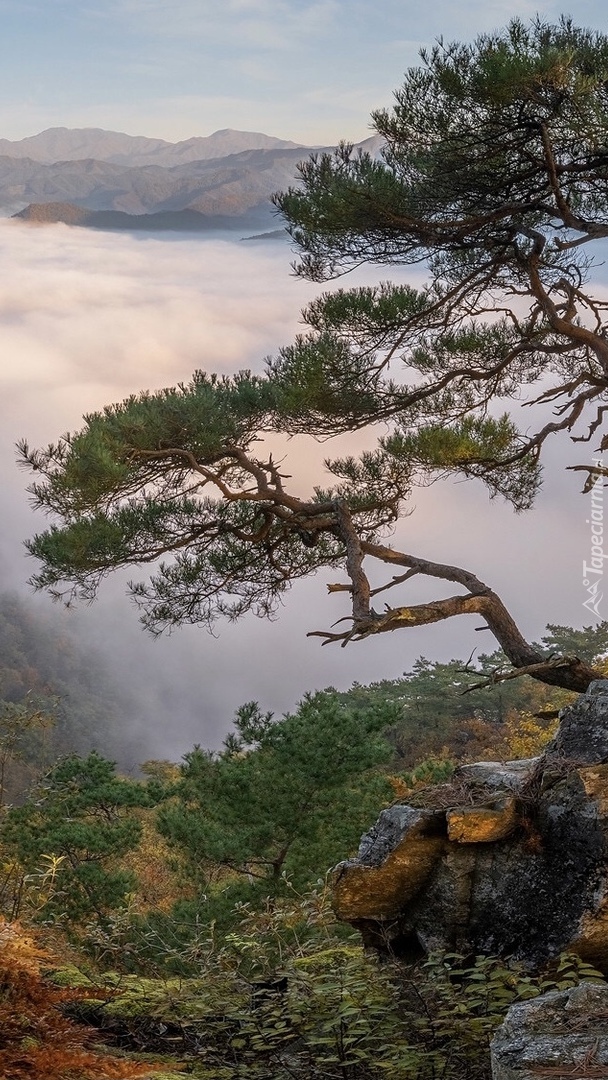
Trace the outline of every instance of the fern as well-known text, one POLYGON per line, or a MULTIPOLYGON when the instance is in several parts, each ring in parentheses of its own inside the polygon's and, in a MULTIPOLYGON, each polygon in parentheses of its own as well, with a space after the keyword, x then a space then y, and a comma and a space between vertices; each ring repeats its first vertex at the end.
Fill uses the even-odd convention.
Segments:
POLYGON ((47 984, 41 974, 41 965, 50 963, 51 958, 18 923, 0 922, 0 1075, 3 1080, 30 1080, 34 1077, 54 1080, 123 1080, 150 1075, 159 1070, 151 1066, 113 1058, 89 1047, 96 1033, 69 1020, 61 1014, 60 1008, 74 993, 47 984))

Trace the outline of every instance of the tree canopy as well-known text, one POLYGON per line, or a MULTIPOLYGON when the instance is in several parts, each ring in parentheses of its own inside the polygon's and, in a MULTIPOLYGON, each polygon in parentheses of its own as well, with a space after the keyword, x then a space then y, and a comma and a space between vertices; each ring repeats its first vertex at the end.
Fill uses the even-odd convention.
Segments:
MULTIPOLYGON (((374 126, 385 142, 381 157, 355 152, 349 143, 302 163, 299 185, 274 198, 300 251, 299 274, 321 283, 362 264, 424 264, 427 283, 421 288, 384 282, 372 287, 341 289, 319 296, 303 313, 308 330, 269 361, 264 376, 242 373, 228 379, 197 372, 189 383, 154 394, 144 393, 85 418, 85 428, 40 451, 21 444, 22 461, 37 474, 32 499, 56 520, 27 546, 43 564, 33 583, 65 597, 94 595, 102 577, 118 567, 153 564, 151 577, 130 587, 153 633, 188 621, 211 625, 216 618, 270 613, 290 583, 324 566, 344 570, 347 578, 328 587, 351 597, 348 628, 320 634, 325 641, 347 642, 468 613, 484 619, 513 665, 548 683, 582 691, 597 673, 579 656, 547 657, 525 639, 496 592, 469 570, 394 549, 385 537, 406 509, 413 486, 447 475, 477 478, 519 510, 530 507, 540 480, 539 458, 547 438, 558 431, 602 449, 608 362, 604 317, 608 301, 591 288, 592 243, 608 235, 608 38, 561 20, 558 25, 513 20, 504 30, 467 44, 438 42, 407 75, 391 109, 373 114, 374 126), (331 480, 304 499, 289 492, 283 464, 259 451, 264 432, 330 437, 382 422, 386 428, 372 451, 326 462, 331 480), (373 606, 376 594, 403 586, 415 575, 451 582, 459 591, 426 604, 373 606), (499 409, 523 397, 541 417, 532 435, 499 409), (368 566, 376 563, 395 573, 372 590, 368 566)), ((603 482, 604 466, 598 457, 577 467, 587 472, 586 487, 603 482)))
POLYGON ((299 888, 315 879, 347 852, 356 848, 362 832, 374 818, 379 802, 391 800, 391 786, 379 768, 391 759, 391 747, 382 732, 397 719, 398 710, 388 701, 360 707, 339 700, 334 692, 307 694, 294 713, 278 718, 263 713, 255 702, 242 706, 235 715, 235 731, 226 738, 222 751, 217 756, 197 747, 185 756, 181 777, 159 814, 160 832, 187 857, 189 876, 217 896, 217 876, 231 908, 236 896, 269 895, 281 888, 283 874, 299 888))
MULTIPOLYGON (((319 334, 337 335, 359 360, 359 372, 334 365, 355 391, 365 387, 376 395, 366 416, 364 395, 355 392, 357 421, 392 417, 406 410, 407 423, 482 415, 492 399, 509 399, 545 376, 538 402, 555 402, 558 418, 530 437, 514 436, 516 447, 505 445, 495 457, 485 456, 477 469, 508 472, 516 458, 534 459, 546 438, 556 430, 571 431, 580 420, 579 439, 590 438, 602 422, 608 357, 603 321, 607 302, 587 288, 592 264, 589 244, 608 235, 606 172, 608 165, 608 37, 575 27, 568 18, 554 26, 513 20, 503 32, 481 37, 471 44, 439 44, 421 53, 422 65, 409 71, 392 110, 373 114, 374 126, 386 144, 380 161, 343 144, 334 155, 313 156, 301 169, 302 186, 275 198, 302 253, 298 271, 321 282, 364 262, 384 264, 425 262, 430 278, 422 291, 388 284, 326 296, 311 305, 306 318, 319 334), (387 382, 387 366, 396 357, 421 378, 417 386, 387 382), (585 427, 585 407, 594 403, 600 408, 585 427)), ((305 415, 311 388, 301 381, 312 368, 302 363, 299 386, 305 415)), ((517 476, 515 501, 521 503, 531 494, 517 476)), ((330 405, 328 427, 334 432, 338 425, 330 405)), ((323 410, 323 387, 317 405, 323 410)))
POLYGON ((142 829, 139 820, 128 812, 133 808, 154 806, 161 796, 160 786, 156 783, 144 784, 126 780, 116 775, 114 764, 93 751, 85 759, 72 754, 56 763, 22 805, 9 808, 0 825, 0 838, 5 852, 19 861, 23 869, 40 882, 40 913, 78 920, 94 914, 101 918, 114 907, 123 904, 134 883, 133 875, 115 867, 115 861, 138 846, 142 829))

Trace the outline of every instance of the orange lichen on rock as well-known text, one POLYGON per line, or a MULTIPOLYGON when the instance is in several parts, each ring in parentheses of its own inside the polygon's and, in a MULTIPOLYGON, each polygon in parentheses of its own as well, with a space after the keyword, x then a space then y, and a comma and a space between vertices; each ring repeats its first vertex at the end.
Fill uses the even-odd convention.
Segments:
MULTIPOLYGON (((595 963, 601 970, 608 972, 608 897, 605 897, 600 906, 592 912, 585 913, 580 922, 578 932, 571 945, 571 951, 586 961, 595 963)), ((601 814, 608 815, 608 764, 604 763, 585 767, 580 767, 576 770, 582 781, 586 795, 595 801, 601 814)))
POLYGON ((608 813, 608 764, 604 763, 580 768, 576 770, 580 776, 584 786, 586 794, 597 802, 600 812, 604 813, 608 813))
POLYGON ((380 815, 386 817, 407 810, 402 827, 405 833, 403 839, 383 858, 383 852, 368 851, 361 861, 340 864, 335 871, 333 891, 333 905, 338 918, 348 921, 373 917, 390 918, 395 916, 422 888, 445 846, 444 814, 440 812, 414 810, 410 808, 394 807, 380 815))
POLYGON ((450 841, 460 843, 489 843, 506 838, 514 831, 518 824, 517 801, 512 797, 507 797, 491 807, 461 807, 447 812, 448 837, 450 841))
POLYGON ((608 901, 605 901, 598 910, 584 914, 578 928, 578 932, 569 947, 571 952, 579 956, 587 963, 591 963, 600 970, 608 973, 608 901))

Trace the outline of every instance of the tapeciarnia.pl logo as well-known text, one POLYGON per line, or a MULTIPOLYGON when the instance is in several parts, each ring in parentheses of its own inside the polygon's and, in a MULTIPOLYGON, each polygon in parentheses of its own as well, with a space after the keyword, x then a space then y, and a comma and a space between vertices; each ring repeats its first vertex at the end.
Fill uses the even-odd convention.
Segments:
MULTIPOLYGON (((603 597, 603 585, 604 561, 608 556, 604 554, 603 546, 604 540, 604 474, 598 474, 595 479, 590 490, 590 518, 586 520, 586 524, 590 526, 590 562, 583 560, 583 585, 588 596, 583 602, 583 607, 592 612, 601 619, 600 605, 603 597)), ((593 458, 594 467, 603 468, 603 458, 593 458)))

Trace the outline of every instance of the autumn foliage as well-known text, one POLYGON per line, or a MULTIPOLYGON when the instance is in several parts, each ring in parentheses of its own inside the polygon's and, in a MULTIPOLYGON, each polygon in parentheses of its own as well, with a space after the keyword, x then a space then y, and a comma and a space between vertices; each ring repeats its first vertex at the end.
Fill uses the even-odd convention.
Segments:
POLYGON ((0 922, 0 1075, 3 1080, 128 1080, 149 1075, 154 1071, 150 1066, 107 1056, 94 1048, 95 1032, 69 1020, 62 1015, 61 1006, 73 996, 73 991, 57 988, 45 982, 41 975, 41 968, 52 960, 17 923, 0 922))

